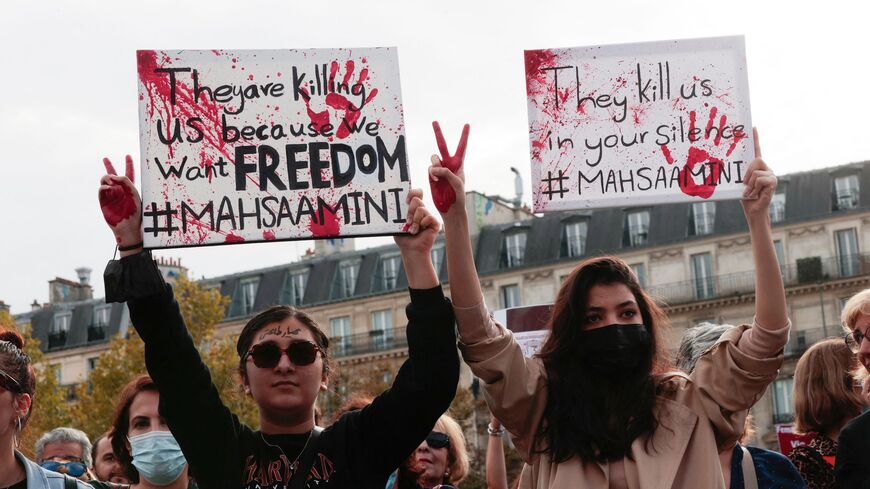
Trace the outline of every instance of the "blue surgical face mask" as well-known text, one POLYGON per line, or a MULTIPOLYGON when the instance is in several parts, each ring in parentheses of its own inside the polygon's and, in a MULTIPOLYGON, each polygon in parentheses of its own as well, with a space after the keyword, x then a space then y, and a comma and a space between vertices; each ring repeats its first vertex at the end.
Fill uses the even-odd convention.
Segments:
POLYGON ((179 446, 170 431, 152 431, 144 434, 128 437, 131 446, 132 458, 132 464, 143 478, 154 485, 163 486, 173 483, 181 474, 187 462, 179 446))

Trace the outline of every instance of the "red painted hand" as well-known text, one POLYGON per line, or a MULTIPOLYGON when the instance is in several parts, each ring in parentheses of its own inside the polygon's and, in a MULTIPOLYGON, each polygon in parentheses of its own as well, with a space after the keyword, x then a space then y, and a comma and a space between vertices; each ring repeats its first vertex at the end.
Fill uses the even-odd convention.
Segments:
MULTIPOLYGON (((712 106, 706 128, 701 129, 701 137, 693 136, 696 131, 696 111, 690 111, 689 140, 695 143, 689 149, 686 162, 679 173, 679 184, 682 192, 687 195, 699 197, 706 199, 713 195, 719 182, 720 176, 725 166, 725 162, 721 159, 713 156, 721 143, 723 133, 727 131, 727 116, 722 115, 719 120, 717 130, 713 130, 718 108, 712 106), (697 166, 708 166, 703 171, 703 183, 695 183, 693 172, 699 172, 697 166), (712 132, 716 135, 711 138, 712 132)), ((725 153, 725 157, 729 157, 740 141, 747 136, 741 131, 734 131, 732 128, 733 134, 730 145, 725 153)), ((666 145, 661 145, 661 150, 667 162, 673 164, 674 160, 669 149, 666 145)))
MULTIPOLYGON (((455 155, 450 154, 445 141, 439 123, 434 120, 432 124, 435 133, 437 145, 441 156, 441 166, 450 170, 454 175, 461 175, 466 149, 468 136, 470 128, 469 124, 464 125, 461 137, 455 155)), ((456 200, 456 194, 450 183, 445 179, 434 179, 430 174, 430 187, 436 208, 442 213, 446 213, 456 200)))
MULTIPOLYGON (((351 79, 355 71, 355 65, 353 60, 347 60, 343 80, 339 83, 334 82, 339 70, 339 64, 336 60, 331 62, 328 86, 335 87, 336 91, 328 93, 325 98, 325 104, 335 110, 336 120, 335 136, 339 139, 345 139, 353 132, 358 132, 354 128, 361 115, 361 108, 372 100, 378 93, 377 88, 373 89, 365 96, 364 83, 368 78, 368 68, 363 68, 360 72, 357 82, 352 84, 351 79), (356 106, 344 95, 339 92, 339 87, 347 87, 345 91, 346 95, 359 95, 361 99, 360 105, 356 106)), ((322 127, 330 123, 330 114, 328 108, 318 112, 311 108, 311 96, 304 99, 309 118, 317 127, 319 131, 323 132, 322 127)), ((303 90, 304 93, 308 94, 308 90, 303 90)))
POLYGON ((111 162, 107 157, 103 161, 107 174, 102 177, 98 195, 101 208, 104 218, 114 232, 118 245, 130 245, 141 241, 141 199, 133 183, 135 176, 133 160, 131 156, 127 155, 126 162, 125 177, 118 176, 111 162))

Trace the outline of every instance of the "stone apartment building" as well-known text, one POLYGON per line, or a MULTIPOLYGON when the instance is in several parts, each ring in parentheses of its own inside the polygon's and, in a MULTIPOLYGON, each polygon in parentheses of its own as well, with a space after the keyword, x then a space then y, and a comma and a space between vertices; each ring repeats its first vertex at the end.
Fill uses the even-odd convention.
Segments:
MULTIPOLYGON (((582 258, 602 254, 617 254, 631 264, 644 286, 664 304, 671 321, 671 346, 675 348, 684 329, 702 321, 737 324, 752 321, 754 310, 754 273, 748 232, 739 202, 709 202, 552 213, 539 217, 473 191, 467 199, 477 264, 486 300, 491 309, 551 302, 563 279, 582 258)), ((870 255, 861 251, 870 246, 870 161, 784 175, 770 209, 777 255, 785 283, 793 329, 780 375, 753 410, 758 431, 757 445, 776 448, 775 425, 791 421, 794 365, 802 352, 817 340, 843 334, 838 319, 842 304, 854 293, 870 285, 870 255)), ((404 330, 407 287, 398 250, 392 245, 356 250, 347 242, 319 241, 314 254, 292 263, 205 279, 201 282, 232 298, 218 334, 236 335, 254 312, 277 303, 298 305, 311 314, 333 338, 333 353, 340 369, 386 361, 398 364, 406 355, 404 330)), ((73 294, 75 301, 58 300, 15 317, 19 323, 32 322, 34 335, 43 341, 47 362, 59 369, 64 384, 83 381, 110 337, 124 331, 129 317, 124 307, 73 294)), ((448 283, 443 244, 440 238, 431 254, 442 281, 448 283)), ((178 263, 163 261, 165 274, 185 272, 178 263)), ((461 382, 468 387, 473 381, 466 368, 461 382)), ((51 281, 74 289, 87 281, 63 283, 51 281)))

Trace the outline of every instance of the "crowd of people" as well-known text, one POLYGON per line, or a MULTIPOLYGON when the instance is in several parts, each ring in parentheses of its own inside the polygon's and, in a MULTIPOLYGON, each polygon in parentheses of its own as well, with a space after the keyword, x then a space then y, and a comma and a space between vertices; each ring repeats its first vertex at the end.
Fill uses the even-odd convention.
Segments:
POLYGON ((99 190, 101 208, 116 238, 122 258, 107 268, 107 295, 127 302, 134 327, 144 342, 147 371, 124 386, 105 433, 93 442, 77 428, 59 427, 39 437, 32 461, 21 453, 18 440, 39 400, 34 370, 18 332, 0 331, 0 488, 289 488, 444 489, 458 486, 469 472, 469 453, 461 425, 447 414, 458 384, 460 356, 480 381, 491 413, 485 478, 490 489, 523 488, 870 488, 870 413, 870 383, 863 381, 870 366, 870 289, 853 296, 843 308, 845 338, 818 342, 799 360, 795 374, 796 429, 814 435, 812 442, 786 456, 745 444, 751 437, 750 410, 778 374, 790 328, 785 293, 771 235, 768 207, 778 181, 761 157, 756 133, 756 156, 745 173, 746 191, 742 203, 750 234, 756 277, 755 317, 751 325, 698 325, 686 332, 675 359, 666 344, 668 316, 643 289, 631 268, 618 257, 591 257, 578 265, 559 288, 549 323, 550 334, 537 355, 526 357, 511 332, 493 319, 483 297, 474 261, 466 211, 462 161, 468 130, 453 157, 436 129, 441 158, 433 155, 429 175, 443 223, 451 300, 445 296, 429 254, 442 223, 424 207, 420 189, 408 193, 408 233, 395 237, 409 282, 407 355, 390 388, 372 398, 356 397, 324 428, 314 420, 317 395, 328 389, 331 369, 330 340, 311 316, 290 306, 274 306, 255 315, 242 329, 237 344, 240 385, 259 407, 259 429, 247 426, 224 405, 188 332, 174 296, 142 242, 141 205, 129 156, 125 176, 118 176, 108 159, 99 190), (524 462, 519 476, 508 482, 504 453, 506 434, 524 462))

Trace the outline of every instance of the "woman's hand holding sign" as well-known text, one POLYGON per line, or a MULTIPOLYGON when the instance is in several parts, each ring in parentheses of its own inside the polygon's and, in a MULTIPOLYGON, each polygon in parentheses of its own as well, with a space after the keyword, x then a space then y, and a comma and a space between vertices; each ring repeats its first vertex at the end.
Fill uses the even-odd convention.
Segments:
POLYGON ((438 122, 434 120, 433 127, 441 156, 440 160, 436 155, 432 155, 432 166, 430 170, 430 186, 434 203, 437 209, 443 214, 447 213, 457 200, 460 206, 464 206, 464 191, 457 192, 454 184, 447 176, 448 172, 464 181, 463 169, 462 169, 470 126, 465 123, 455 155, 450 154, 438 122), (447 171, 439 170, 433 173, 433 169, 439 168, 447 171))
POLYGON ((135 175, 132 157, 127 154, 126 161, 125 176, 118 176, 109 158, 102 159, 107 173, 101 178, 98 196, 104 218, 114 233, 119 248, 131 248, 121 251, 121 257, 140 252, 142 246, 143 236, 141 228, 141 200, 138 192, 134 184, 135 175))

